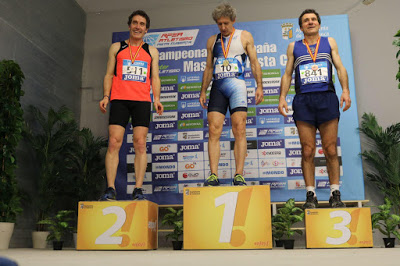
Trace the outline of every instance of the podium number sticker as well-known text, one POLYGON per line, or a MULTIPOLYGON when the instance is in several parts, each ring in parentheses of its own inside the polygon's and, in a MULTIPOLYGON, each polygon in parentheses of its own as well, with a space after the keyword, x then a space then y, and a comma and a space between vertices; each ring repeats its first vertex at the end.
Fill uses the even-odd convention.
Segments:
POLYGON ((373 245, 370 212, 370 208, 345 208, 341 209, 330 209, 310 210, 306 210, 306 233, 307 247, 310 248, 348 247, 369 247, 373 245))
POLYGON ((184 249, 241 249, 272 248, 272 241, 270 220, 271 216, 269 192, 269 186, 255 186, 251 187, 240 187, 185 188, 184 199, 184 249))
POLYGON ((154 243, 149 243, 149 236, 152 242, 157 243, 152 239, 157 237, 157 231, 154 225, 157 220, 158 208, 156 204, 146 201, 142 202, 86 202, 80 204, 78 216, 78 249, 144 249, 154 243))
POLYGON ((215 199, 215 206, 217 207, 223 205, 225 205, 224 213, 223 215, 221 231, 220 235, 219 242, 224 243, 228 243, 231 241, 231 237, 233 226, 236 207, 237 200, 238 196, 238 192, 229 192, 215 199))

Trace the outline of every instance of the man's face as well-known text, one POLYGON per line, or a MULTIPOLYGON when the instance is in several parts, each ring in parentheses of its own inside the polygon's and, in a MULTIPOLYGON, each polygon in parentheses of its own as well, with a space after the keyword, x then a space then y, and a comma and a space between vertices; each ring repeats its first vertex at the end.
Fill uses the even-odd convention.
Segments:
POLYGON ((226 17, 222 17, 217 20, 217 24, 220 31, 223 36, 228 36, 232 33, 234 28, 233 25, 235 22, 236 21, 232 21, 230 18, 226 17))
POLYGON ((139 15, 137 15, 133 17, 130 25, 129 26, 130 36, 136 39, 142 39, 147 32, 146 23, 146 19, 143 17, 139 15))
POLYGON ((318 33, 320 28, 320 25, 317 18, 316 14, 312 13, 306 13, 308 14, 304 14, 302 18, 301 30, 303 31, 304 35, 312 35, 318 33))

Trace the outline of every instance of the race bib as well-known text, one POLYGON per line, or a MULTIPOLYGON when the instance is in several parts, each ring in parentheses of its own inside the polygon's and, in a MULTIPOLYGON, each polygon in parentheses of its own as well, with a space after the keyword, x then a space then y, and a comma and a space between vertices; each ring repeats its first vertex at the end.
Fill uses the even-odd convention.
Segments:
POLYGON ((133 65, 131 60, 125 59, 123 61, 122 76, 122 80, 131 81, 136 81, 146 83, 147 78, 147 74, 148 68, 147 70, 148 63, 143 61, 136 60, 133 65))
POLYGON ((314 83, 319 83, 323 82, 327 83, 329 82, 328 77, 328 69, 327 62, 317 62, 315 63, 311 63, 299 66, 301 83, 303 85, 314 83))
POLYGON ((228 59, 222 58, 218 58, 215 63, 214 68, 214 79, 219 80, 219 79, 230 78, 238 77, 241 72, 241 65, 239 61, 237 59, 233 58, 226 58, 228 59), (227 61, 229 62, 224 62, 227 61))

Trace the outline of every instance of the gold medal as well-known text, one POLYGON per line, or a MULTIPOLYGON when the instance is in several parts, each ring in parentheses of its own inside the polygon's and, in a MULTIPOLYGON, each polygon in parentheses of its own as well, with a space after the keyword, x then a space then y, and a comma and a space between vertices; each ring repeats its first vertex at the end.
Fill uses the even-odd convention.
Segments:
POLYGON ((318 70, 318 65, 314 65, 316 64, 312 65, 311 69, 314 71, 318 70))
POLYGON ((228 60, 224 60, 223 62, 223 66, 227 67, 228 65, 229 67, 229 61, 228 60))

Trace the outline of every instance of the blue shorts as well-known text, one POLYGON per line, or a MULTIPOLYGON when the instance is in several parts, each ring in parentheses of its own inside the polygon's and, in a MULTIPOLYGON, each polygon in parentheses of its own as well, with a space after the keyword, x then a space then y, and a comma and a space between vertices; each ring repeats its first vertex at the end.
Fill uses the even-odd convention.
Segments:
POLYGON ((247 91, 245 81, 241 79, 233 78, 224 78, 226 79, 217 80, 213 81, 213 82, 210 94, 210 99, 208 105, 208 112, 216 111, 221 113, 225 115, 229 106, 231 116, 235 111, 243 111, 247 112, 247 91))
POLYGON ((292 105, 294 113, 293 114, 293 118, 295 122, 300 121, 306 122, 318 128, 321 124, 337 118, 340 119, 339 102, 336 93, 329 91, 324 92, 315 92, 299 94, 295 95, 292 105))

